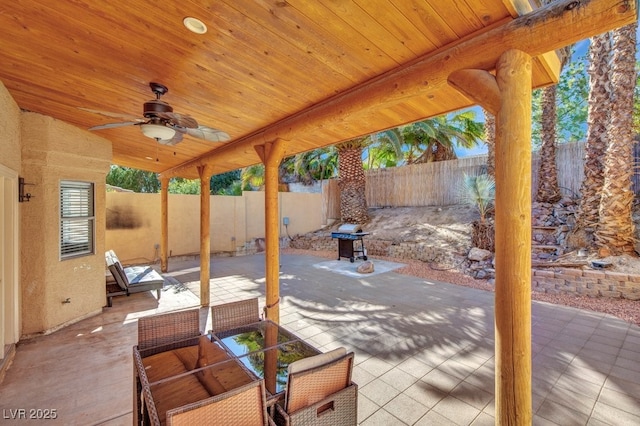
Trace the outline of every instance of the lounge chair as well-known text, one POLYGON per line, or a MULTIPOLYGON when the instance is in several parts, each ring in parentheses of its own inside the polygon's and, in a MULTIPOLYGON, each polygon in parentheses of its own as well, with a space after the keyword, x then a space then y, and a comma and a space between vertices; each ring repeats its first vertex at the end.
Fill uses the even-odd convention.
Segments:
POLYGON ((354 356, 353 352, 347 354, 345 348, 339 348, 332 351, 296 361, 289 365, 285 400, 283 406, 276 404, 274 419, 277 424, 283 426, 309 425, 314 426, 355 426, 357 422, 357 402, 358 386, 351 381, 354 356))
MULTIPOLYGON (((164 277, 149 266, 134 266, 124 268, 118 258, 112 250, 105 252, 106 264, 113 277, 120 288, 127 295, 134 293, 156 290, 158 301, 161 296, 161 291, 164 285, 164 277)), ((108 306, 111 306, 111 297, 120 293, 114 293, 112 286, 112 290, 107 289, 108 306)))

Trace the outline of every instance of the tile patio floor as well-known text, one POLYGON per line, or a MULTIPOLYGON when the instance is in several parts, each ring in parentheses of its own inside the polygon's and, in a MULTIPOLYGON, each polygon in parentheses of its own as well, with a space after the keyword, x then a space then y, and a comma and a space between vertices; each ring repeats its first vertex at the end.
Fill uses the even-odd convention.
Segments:
MULTIPOLYGON (((493 293, 388 272, 357 278, 313 266, 327 259, 285 254, 281 258, 281 323, 325 351, 343 345, 357 354, 353 380, 359 385, 359 425, 494 425, 494 352, 493 293)), ((21 425, 30 421, 8 419, 16 409, 57 409, 57 419, 47 424, 84 425, 94 424, 129 425, 132 419, 132 372, 131 349, 136 342, 137 317, 199 305, 199 261, 170 262, 169 283, 158 303, 151 292, 114 299, 114 307, 46 336, 20 342, 15 359, 0 387, 0 424, 21 425)), ((640 328, 608 315, 534 301, 532 311, 533 393, 534 425, 640 425, 640 328)), ((213 304, 258 296, 264 306, 264 256, 212 258, 211 298, 213 304)), ((201 309, 202 330, 210 328, 209 310, 201 309)))

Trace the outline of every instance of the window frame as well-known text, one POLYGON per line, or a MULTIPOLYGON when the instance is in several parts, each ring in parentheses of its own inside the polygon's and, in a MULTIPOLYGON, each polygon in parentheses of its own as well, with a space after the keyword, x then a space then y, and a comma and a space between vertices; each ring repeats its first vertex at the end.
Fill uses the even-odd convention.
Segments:
POLYGON ((59 193, 59 256, 61 261, 87 256, 95 255, 95 186, 93 182, 66 179, 60 180, 59 193), (81 242, 65 244, 65 240, 72 240, 72 236, 81 242), (75 243, 77 248, 72 248, 75 243), (69 204, 75 202, 75 206, 69 204))

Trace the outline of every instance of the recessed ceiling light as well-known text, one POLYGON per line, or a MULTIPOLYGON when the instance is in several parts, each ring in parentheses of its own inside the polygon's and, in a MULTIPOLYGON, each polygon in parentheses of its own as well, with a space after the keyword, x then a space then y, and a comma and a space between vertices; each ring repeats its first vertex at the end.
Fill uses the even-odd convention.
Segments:
POLYGON ((184 26, 189 30, 197 34, 203 34, 207 32, 207 26, 200 20, 196 18, 192 17, 186 17, 183 21, 184 26))

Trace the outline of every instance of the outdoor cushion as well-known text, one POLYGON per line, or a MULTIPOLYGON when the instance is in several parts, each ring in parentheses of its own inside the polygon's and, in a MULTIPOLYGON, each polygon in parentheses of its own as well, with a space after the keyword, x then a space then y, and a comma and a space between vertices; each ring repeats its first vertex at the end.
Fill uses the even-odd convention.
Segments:
POLYGON ((317 367, 323 365, 341 357, 346 355, 346 349, 342 346, 331 351, 313 356, 301 359, 289 364, 288 369, 288 374, 295 373, 317 367))

